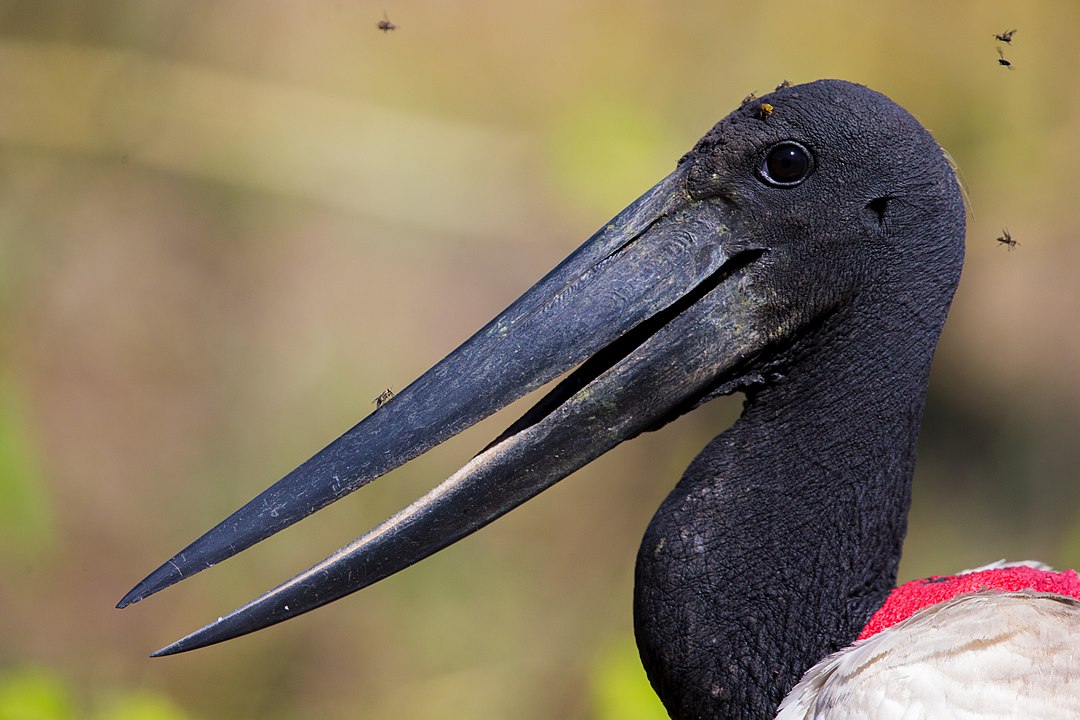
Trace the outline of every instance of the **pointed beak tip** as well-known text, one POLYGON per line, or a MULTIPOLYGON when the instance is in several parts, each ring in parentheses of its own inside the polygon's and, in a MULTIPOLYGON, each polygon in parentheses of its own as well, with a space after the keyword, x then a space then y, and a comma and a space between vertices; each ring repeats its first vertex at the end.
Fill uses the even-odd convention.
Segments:
POLYGON ((147 591, 145 580, 136 585, 124 595, 116 605, 116 609, 123 609, 130 605, 137 603, 144 599, 152 593, 147 591))
POLYGON ((144 599, 151 593, 146 592, 145 585, 145 581, 138 584, 125 594, 116 605, 116 609, 123 609, 144 599))
POLYGON ((151 653, 148 657, 155 658, 164 657, 181 654, 189 651, 198 649, 221 641, 215 640, 207 637, 207 630, 216 623, 211 623, 211 625, 191 633, 162 648, 151 653))
POLYGON ((172 563, 166 563, 152 572, 128 591, 115 607, 121 609, 138 602, 180 581, 185 576, 178 572, 172 563))

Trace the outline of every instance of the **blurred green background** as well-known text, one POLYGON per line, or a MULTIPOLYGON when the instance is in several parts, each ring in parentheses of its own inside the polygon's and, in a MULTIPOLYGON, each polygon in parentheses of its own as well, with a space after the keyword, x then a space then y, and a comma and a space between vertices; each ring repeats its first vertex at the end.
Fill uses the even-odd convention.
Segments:
POLYGON ((452 472, 520 412, 520 404, 308 521, 221 566, 120 613, 112 605, 145 573, 373 409, 372 399, 388 386, 399 390, 487 320, 623 206, 671 169, 681 153, 750 91, 765 92, 780 82, 841 76, 882 90, 917 115, 957 161, 970 197, 968 264, 940 350, 928 404, 903 578, 950 571, 1005 557, 1080 565, 1080 372, 1078 201, 1080 197, 1080 4, 1073 2, 663 2, 580 0, 536 4, 367 0, 0 0, 0 718, 481 718, 629 720, 664 717, 644 684, 632 640, 631 589, 635 549, 650 516, 693 455, 736 414, 739 400, 724 400, 626 445, 462 544, 345 601, 260 634, 186 656, 150 661, 145 655, 320 559, 452 472), (1016 27, 1011 72, 998 65, 993 34, 1016 27), (1006 226, 1021 243, 1012 253, 994 241, 1006 226), (374 27, 385 13, 400 29, 384 35, 374 27))

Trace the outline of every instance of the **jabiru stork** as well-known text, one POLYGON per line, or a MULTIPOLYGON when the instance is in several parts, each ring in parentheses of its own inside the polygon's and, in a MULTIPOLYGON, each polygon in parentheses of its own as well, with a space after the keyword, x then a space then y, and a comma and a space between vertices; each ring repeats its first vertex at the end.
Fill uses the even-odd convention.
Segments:
POLYGON ((943 150, 910 114, 876 91, 840 80, 786 87, 735 110, 709 131, 666 177, 622 212, 474 336, 349 431, 151 573, 118 603, 126 606, 240 552, 415 457, 566 371, 572 372, 490 445, 428 494, 299 576, 154 654, 169 655, 216 643, 295 617, 383 579, 473 532, 629 438, 668 422, 719 395, 745 393, 743 414, 698 455, 648 525, 637 559, 634 606, 639 651, 654 687, 674 718, 773 718, 784 698, 783 718, 1080 717, 1080 582, 1075 574, 1030 567, 993 567, 953 578, 934 578, 894 589, 909 505, 918 433, 934 350, 959 279, 964 255, 965 207, 954 172, 943 150))

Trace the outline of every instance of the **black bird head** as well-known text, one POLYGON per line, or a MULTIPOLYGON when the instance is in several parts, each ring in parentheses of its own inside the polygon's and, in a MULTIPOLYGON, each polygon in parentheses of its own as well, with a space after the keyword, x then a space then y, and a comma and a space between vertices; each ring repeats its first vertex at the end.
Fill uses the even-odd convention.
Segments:
POLYGON ((385 578, 485 525, 625 440, 663 424, 714 396, 744 390, 755 395, 780 381, 823 336, 837 333, 847 315, 898 313, 912 318, 911 332, 930 335, 917 343, 932 351, 962 264, 963 208, 955 178, 940 148, 914 118, 881 94, 844 81, 821 81, 782 89, 738 109, 715 126, 666 178, 628 207, 478 333, 359 424, 153 572, 120 602, 121 608, 235 554, 422 453, 567 370, 576 369, 511 428, 432 492, 303 574, 158 653, 171 654, 218 642, 294 617, 385 578))

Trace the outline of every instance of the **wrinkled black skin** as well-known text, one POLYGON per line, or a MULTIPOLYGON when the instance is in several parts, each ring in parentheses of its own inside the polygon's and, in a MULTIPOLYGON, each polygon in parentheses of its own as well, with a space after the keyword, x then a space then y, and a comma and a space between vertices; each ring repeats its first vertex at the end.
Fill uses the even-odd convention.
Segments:
POLYGON ((812 664, 851 642, 894 586, 908 512, 917 438, 932 357, 963 263, 964 207, 956 178, 938 145, 910 114, 878 93, 847 82, 822 81, 779 91, 760 99, 776 108, 765 120, 757 117, 757 102, 736 111, 714 127, 682 162, 692 163, 691 193, 722 198, 731 206, 740 230, 770 248, 753 270, 773 295, 776 325, 791 329, 745 375, 747 398, 742 417, 698 456, 651 521, 637 559, 634 627, 649 678, 673 718, 772 719, 779 702, 812 664), (768 146, 785 139, 799 141, 813 153, 815 169, 797 188, 772 188, 757 175, 768 146))

